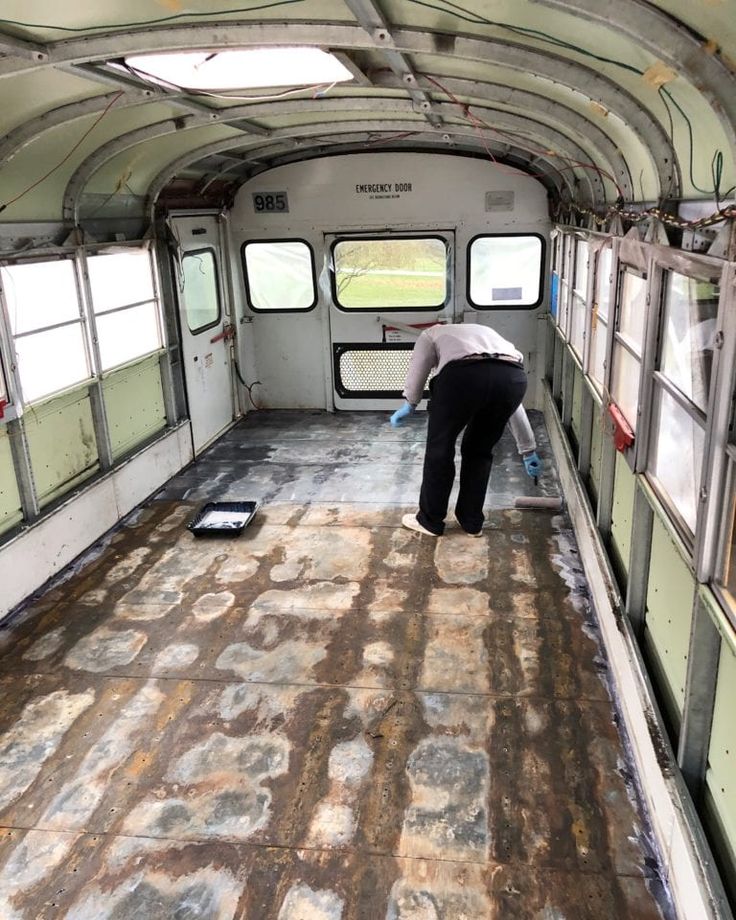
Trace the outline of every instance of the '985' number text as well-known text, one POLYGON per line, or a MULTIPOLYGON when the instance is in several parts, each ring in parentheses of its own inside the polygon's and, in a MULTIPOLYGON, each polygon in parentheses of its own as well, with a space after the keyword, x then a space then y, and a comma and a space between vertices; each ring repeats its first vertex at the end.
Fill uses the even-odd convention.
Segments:
POLYGON ((286 192, 270 192, 268 193, 254 193, 253 198, 254 208, 256 212, 289 212, 288 200, 286 192))

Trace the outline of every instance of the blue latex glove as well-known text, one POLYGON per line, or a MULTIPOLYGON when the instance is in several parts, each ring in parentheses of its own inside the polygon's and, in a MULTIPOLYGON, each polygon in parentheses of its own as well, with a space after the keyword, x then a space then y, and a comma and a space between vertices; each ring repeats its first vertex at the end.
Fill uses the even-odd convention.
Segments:
POLYGON ((394 427, 399 426, 406 417, 410 415, 415 411, 413 406, 406 401, 403 406, 394 412, 390 418, 390 424, 394 427))
POLYGON ((543 464, 536 451, 535 451, 523 456, 523 460, 527 474, 532 478, 536 479, 540 474, 542 470, 543 464))

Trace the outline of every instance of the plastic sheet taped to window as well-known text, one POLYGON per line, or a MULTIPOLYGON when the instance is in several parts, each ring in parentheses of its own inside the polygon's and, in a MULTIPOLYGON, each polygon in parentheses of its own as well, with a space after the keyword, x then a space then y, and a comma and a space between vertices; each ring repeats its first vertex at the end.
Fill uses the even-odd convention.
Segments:
POLYGON ((296 240, 287 241, 247 242, 242 246, 249 306, 256 311, 295 311, 312 309, 316 303, 316 295, 312 251, 306 243, 296 240))

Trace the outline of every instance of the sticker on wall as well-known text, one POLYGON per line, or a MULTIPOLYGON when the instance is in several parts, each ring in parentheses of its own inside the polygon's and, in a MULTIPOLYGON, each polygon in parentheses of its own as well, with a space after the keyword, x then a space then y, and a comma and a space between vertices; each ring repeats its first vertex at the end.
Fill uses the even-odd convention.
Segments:
POLYGON ((364 196, 370 200, 385 199, 400 199, 404 194, 413 192, 412 183, 407 181, 392 181, 391 182, 360 184, 355 184, 355 191, 356 195, 364 196))
POLYGON ((485 194, 485 212, 502 211, 512 211, 514 207, 515 192, 511 190, 503 191, 487 191, 485 194))
POLYGON ((212 366, 214 362, 213 353, 208 353, 204 358, 204 366, 207 368, 212 366))

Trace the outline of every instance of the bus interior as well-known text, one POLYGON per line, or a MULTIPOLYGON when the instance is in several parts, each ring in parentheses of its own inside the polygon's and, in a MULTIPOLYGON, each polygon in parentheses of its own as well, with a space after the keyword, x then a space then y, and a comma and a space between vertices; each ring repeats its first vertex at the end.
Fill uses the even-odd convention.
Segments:
POLYGON ((736 578, 734 540, 736 500, 736 0, 219 0, 109 0, 105 4, 3 1, 0 20, 0 918, 14 920, 730 920, 736 905, 736 578), (529 382, 524 402, 543 469, 531 478, 509 429, 496 447, 481 539, 470 539, 451 517, 438 540, 401 527, 421 488, 429 400, 394 427, 414 342, 431 325, 488 325, 521 351, 529 382), (203 521, 224 521, 224 532, 203 535, 203 521))

